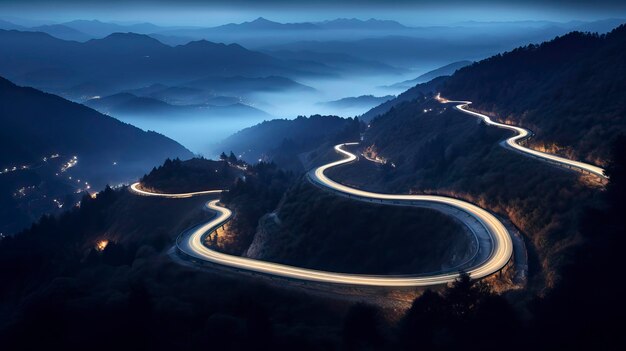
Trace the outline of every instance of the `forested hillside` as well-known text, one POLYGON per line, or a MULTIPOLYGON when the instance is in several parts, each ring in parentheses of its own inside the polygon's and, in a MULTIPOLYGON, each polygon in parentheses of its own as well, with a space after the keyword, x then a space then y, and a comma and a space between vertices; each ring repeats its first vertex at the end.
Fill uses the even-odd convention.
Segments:
POLYGON ((475 253, 476 247, 472 236, 461 223, 439 212, 425 209, 374 205, 343 198, 324 191, 302 179, 288 191, 276 212, 263 218, 259 223, 255 239, 247 252, 247 256, 259 259, 315 269, 361 274, 414 274, 444 270, 461 264, 475 253))
POLYGON ((139 172, 161 163, 168 157, 190 158, 193 154, 178 143, 162 135, 152 132, 147 132, 78 104, 66 100, 60 97, 30 88, 16 86, 7 80, 0 78, 0 120, 3 127, 0 132, 0 144, 3 149, 12 151, 0 155, 0 164, 6 166, 16 163, 20 164, 32 162, 50 154, 77 155, 84 175, 92 179, 93 184, 111 181, 124 170, 128 173, 139 172), (115 161, 117 168, 111 167, 115 161))
POLYGON ((152 168, 151 172, 145 175, 141 179, 141 184, 143 188, 151 189, 158 192, 167 192, 172 193, 201 191, 219 189, 225 189, 232 185, 237 177, 243 172, 236 167, 230 165, 228 161, 224 160, 218 161, 209 160, 202 158, 194 158, 183 161, 179 159, 166 159, 162 166, 152 168))
POLYGON ((567 250, 577 242, 578 233, 577 224, 583 206, 593 202, 598 195, 597 186, 590 186, 580 179, 578 175, 507 150, 498 144, 510 133, 480 123, 474 118, 461 113, 428 98, 424 97, 400 105, 388 113, 372 121, 362 144, 387 161, 386 165, 377 165, 362 158, 360 162, 353 166, 329 170, 329 174, 336 179, 343 180, 363 188, 381 192, 398 193, 435 193, 459 197, 484 207, 508 219, 527 236, 531 264, 531 284, 540 287, 553 284, 565 259, 567 250))
POLYGON ((405 102, 408 102, 426 95, 434 94, 439 91, 441 86, 449 77, 445 76, 441 76, 433 79, 425 83, 418 84, 399 95, 394 99, 385 102, 377 106, 360 116, 364 121, 369 121, 392 110, 395 107, 405 102))
POLYGON ((537 133, 532 143, 537 148, 602 165, 606 164, 610 150, 610 146, 617 136, 626 132, 626 100, 623 95, 626 89, 626 25, 622 25, 605 35, 574 32, 539 45, 528 45, 503 54, 494 56, 459 70, 443 84, 442 95, 447 98, 474 101, 473 108, 491 113, 503 120, 526 127, 537 133))
POLYGON ((327 143, 340 142, 347 140, 354 140, 358 138, 361 125, 358 119, 329 116, 314 115, 309 117, 300 116, 294 120, 278 119, 264 122, 242 130, 230 136, 214 147, 215 152, 232 151, 244 160, 250 163, 255 163, 261 161, 271 161, 284 168, 301 171, 305 168, 298 156, 302 153, 315 149, 327 143))
POLYGON ((11 234, 37 220, 43 213, 55 213, 73 206, 80 200, 80 192, 100 190, 107 184, 113 185, 135 179, 154 166, 160 164, 167 158, 191 158, 192 153, 175 141, 157 133, 145 131, 65 99, 30 88, 20 87, 0 77, 0 147, 4 150, 0 155, 0 233, 11 234))

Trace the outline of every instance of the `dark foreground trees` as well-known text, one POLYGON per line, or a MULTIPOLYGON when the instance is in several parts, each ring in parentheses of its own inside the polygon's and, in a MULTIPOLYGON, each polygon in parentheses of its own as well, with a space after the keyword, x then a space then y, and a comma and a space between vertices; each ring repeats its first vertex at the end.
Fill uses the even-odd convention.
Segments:
POLYGON ((468 274, 463 274, 452 286, 441 293, 434 292, 429 290, 415 300, 413 304, 400 324, 398 341, 401 348, 409 350, 418 349, 467 349, 470 345, 472 349, 493 349, 502 347, 502 342, 509 342, 517 337, 521 333, 519 319, 504 297, 493 294, 485 283, 470 280, 468 274))

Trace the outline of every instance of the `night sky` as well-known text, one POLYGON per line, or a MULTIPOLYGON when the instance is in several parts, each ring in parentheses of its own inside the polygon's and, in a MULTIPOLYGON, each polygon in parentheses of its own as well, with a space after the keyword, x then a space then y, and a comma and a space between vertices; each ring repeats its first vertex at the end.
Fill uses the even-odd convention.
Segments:
POLYGON ((124 1, 120 0, 0 0, 0 18, 18 17, 24 19, 44 20, 61 22, 76 19, 92 19, 135 22, 148 21, 164 25, 214 25, 251 20, 260 16, 273 20, 284 22, 316 21, 341 17, 367 19, 373 17, 381 19, 393 19, 407 25, 422 25, 453 24, 469 20, 480 21, 499 21, 544 20, 563 22, 574 20, 595 20, 605 18, 626 18, 626 1, 620 0, 573 1, 537 0, 490 1, 428 0, 413 1, 407 0, 342 0, 341 2, 329 0, 184 0, 177 1, 155 0, 124 1))

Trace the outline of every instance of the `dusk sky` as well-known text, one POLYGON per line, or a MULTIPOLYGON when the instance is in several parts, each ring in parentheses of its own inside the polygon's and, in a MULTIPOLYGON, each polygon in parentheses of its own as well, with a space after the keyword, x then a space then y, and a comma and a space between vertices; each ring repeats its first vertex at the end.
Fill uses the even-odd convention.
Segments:
POLYGON ((243 0, 217 1, 186 0, 178 1, 152 0, 129 1, 113 0, 74 0, 56 1, 52 4, 44 0, 0 0, 0 18, 18 17, 22 19, 56 21, 60 22, 80 18, 132 22, 148 21, 164 25, 214 25, 251 20, 260 16, 273 20, 285 22, 314 21, 343 17, 367 19, 372 17, 384 19, 393 19, 407 25, 432 25, 457 23, 469 20, 486 21, 548 20, 562 22, 574 20, 594 20, 611 17, 626 17, 626 2, 615 0, 583 1, 540 1, 536 0, 524 1, 473 1, 443 0, 401 1, 349 0, 340 2, 327 0, 303 1, 270 0, 264 1, 243 0))

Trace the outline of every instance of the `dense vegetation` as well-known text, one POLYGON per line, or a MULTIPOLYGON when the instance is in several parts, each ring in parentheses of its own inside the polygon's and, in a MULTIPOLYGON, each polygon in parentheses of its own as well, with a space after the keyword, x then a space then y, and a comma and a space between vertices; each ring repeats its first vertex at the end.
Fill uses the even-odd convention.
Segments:
POLYGON ((442 90, 444 96, 453 99, 473 100, 475 108, 493 113, 501 118, 526 127, 536 132, 535 145, 576 158, 599 164, 605 164, 612 144, 619 135, 626 132, 626 102, 624 98, 626 69, 626 24, 605 35, 574 32, 539 45, 529 45, 501 55, 497 55, 460 70, 444 83, 442 90))
POLYGON ((0 344, 6 349, 30 349, 38 347, 73 349, 149 348, 162 350, 180 347, 187 349, 227 346, 234 348, 264 348, 272 345, 287 348, 314 342, 318 345, 335 343, 341 326, 338 322, 347 307, 331 308, 328 302, 296 295, 288 291, 272 289, 254 280, 226 278, 180 265, 166 255, 176 236, 184 229, 208 217, 201 209, 205 199, 197 198, 171 200, 135 196, 123 190, 106 189, 95 199, 84 197, 80 206, 56 218, 45 217, 28 231, 0 240, 0 344), (104 240, 108 240, 108 245, 97 247, 104 240))
POLYGON ((335 116, 326 116, 314 115, 309 117, 301 116, 293 120, 279 119, 268 121, 245 129, 227 138, 215 148, 220 151, 231 150, 248 162, 255 163, 260 160, 273 162, 284 168, 296 171, 304 170, 303 162, 299 159, 299 155, 305 152, 310 151, 322 145, 336 141, 354 140, 358 138, 361 125, 357 118, 346 119, 335 116))
POLYGON ((418 84, 399 95, 395 98, 377 106, 360 116, 365 121, 369 121, 388 112, 403 103, 411 101, 422 97, 425 95, 432 95, 439 91, 441 86, 449 77, 445 76, 441 76, 433 79, 425 83, 418 84))
POLYGON ((483 283, 473 283, 464 277, 451 287, 440 294, 428 291, 416 299, 395 329, 390 332, 381 318, 381 311, 369 306, 355 305, 346 317, 344 336, 352 349, 399 349, 410 350, 419 349, 450 350, 466 349, 475 350, 492 350, 504 348, 515 350, 539 349, 544 350, 562 349, 583 350, 596 349, 619 350, 626 346, 626 340, 619 321, 626 311, 623 301, 625 291, 624 284, 618 283, 622 270, 619 260, 625 242, 622 219, 625 208, 623 199, 626 195, 626 139, 621 137, 612 151, 612 161, 607 169, 611 181, 602 197, 602 205, 585 208, 580 227, 582 242, 571 256, 571 260, 563 267, 563 278, 561 283, 544 295, 524 296, 525 293, 510 293, 496 297, 483 283))
POLYGON ((279 169, 274 163, 261 163, 249 167, 244 178, 238 178, 234 184, 222 196, 221 201, 234 211, 234 216, 228 227, 230 232, 235 240, 222 248, 227 252, 241 255, 248 247, 253 239, 259 219, 265 214, 276 208, 284 193, 296 177, 292 173, 279 169))
POLYGON ((428 99, 423 98, 397 107, 387 114, 373 121, 366 135, 366 145, 373 145, 377 153, 388 160, 387 165, 375 167, 370 161, 361 161, 359 165, 331 170, 329 174, 337 179, 345 179, 358 186, 385 192, 438 193, 462 198, 498 213, 507 218, 527 236, 533 262, 531 266, 531 283, 540 288, 552 284, 557 276, 558 267, 565 262, 565 250, 578 241, 577 226, 583 206, 593 201, 598 195, 598 187, 588 185, 580 180, 578 174, 553 167, 510 151, 497 144, 510 133, 483 124, 474 119, 428 99))
POLYGON ((201 158, 195 158, 183 161, 177 158, 173 160, 167 159, 162 166, 156 167, 148 174, 141 178, 142 187, 164 192, 189 192, 228 188, 242 171, 230 165, 228 161, 224 160, 220 161, 214 161, 201 158))
POLYGON ((447 216, 432 210, 366 204, 343 198, 325 192, 303 180, 289 190, 276 213, 279 226, 267 225, 259 230, 248 255, 256 258, 294 265, 324 270, 365 274, 411 274, 437 271, 463 262, 476 250, 470 234, 465 232, 464 227, 447 216))

